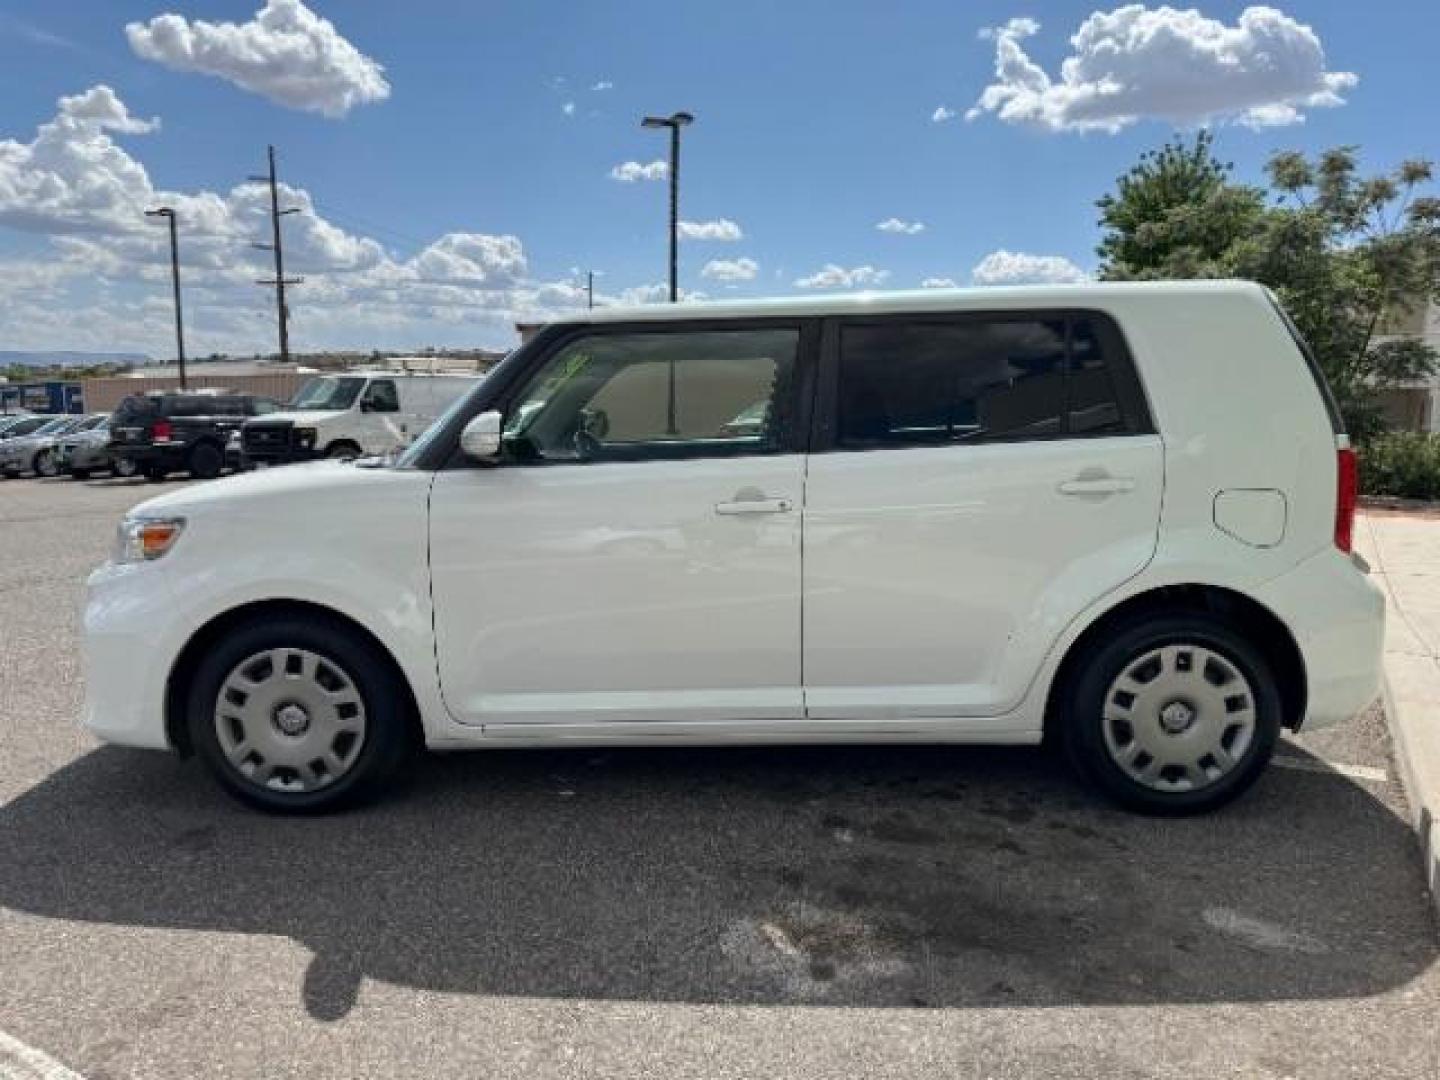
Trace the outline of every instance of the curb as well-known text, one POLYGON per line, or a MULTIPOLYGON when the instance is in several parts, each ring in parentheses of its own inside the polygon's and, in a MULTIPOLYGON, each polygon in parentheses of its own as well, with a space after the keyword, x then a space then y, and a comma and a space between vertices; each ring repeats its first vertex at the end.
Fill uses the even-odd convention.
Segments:
POLYGON ((1440 818, 1440 791, 1427 791, 1420 781, 1405 732, 1405 726, 1391 688, 1388 673, 1382 672, 1381 691, 1383 710, 1394 747, 1400 777, 1410 812, 1410 823, 1419 841, 1423 874, 1436 915, 1440 918, 1440 818))

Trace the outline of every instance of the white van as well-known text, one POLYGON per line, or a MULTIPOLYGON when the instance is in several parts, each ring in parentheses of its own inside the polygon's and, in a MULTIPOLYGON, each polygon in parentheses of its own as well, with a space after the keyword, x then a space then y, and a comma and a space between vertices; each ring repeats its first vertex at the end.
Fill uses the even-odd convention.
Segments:
POLYGON ((346 458, 389 453, 410 443, 457 399, 472 390, 481 379, 480 375, 418 373, 406 371, 358 372, 318 376, 305 383, 284 411, 268 414, 263 419, 247 422, 238 435, 245 465, 270 465, 317 458, 346 458))
POLYGON ((1231 800, 1261 775, 1282 729, 1306 731, 1349 719, 1377 696, 1384 601, 1351 548, 1356 461, 1324 381, 1269 292, 1241 281, 960 290, 603 310, 548 328, 519 348, 394 463, 320 463, 189 487, 139 505, 122 523, 115 559, 90 577, 85 629, 89 728, 108 741, 195 753, 236 796, 269 809, 308 813, 351 802, 379 790, 411 748, 851 742, 1059 744, 1100 791, 1149 813, 1194 813, 1231 800))

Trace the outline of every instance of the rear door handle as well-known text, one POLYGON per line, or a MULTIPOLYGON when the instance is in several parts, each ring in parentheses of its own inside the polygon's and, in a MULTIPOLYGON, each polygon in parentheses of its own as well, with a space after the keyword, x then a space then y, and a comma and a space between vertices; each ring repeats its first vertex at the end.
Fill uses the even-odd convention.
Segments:
POLYGON ((1136 486, 1133 478, 1083 474, 1058 484, 1058 491, 1065 495, 1086 498, 1103 498, 1112 495, 1132 491, 1136 486))
POLYGON ((717 503, 714 508, 716 514, 728 516, 750 514, 771 514, 789 512, 793 507, 792 501, 782 498, 747 498, 717 503))

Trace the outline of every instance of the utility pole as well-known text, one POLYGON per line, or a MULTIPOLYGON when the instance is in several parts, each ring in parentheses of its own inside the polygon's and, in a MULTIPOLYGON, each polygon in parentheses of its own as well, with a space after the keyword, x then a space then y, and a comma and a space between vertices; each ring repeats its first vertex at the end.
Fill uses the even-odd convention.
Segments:
POLYGON ((288 320, 289 314, 285 292, 286 286, 302 284, 304 279, 300 277, 286 278, 284 272, 281 221, 282 216, 299 212, 299 208, 279 209, 274 145, 269 145, 268 150, 268 176, 250 176, 251 182, 268 183, 271 205, 272 242, 268 244, 256 242, 251 245, 259 250, 273 250, 275 271, 273 279, 261 279, 256 282, 263 286, 274 286, 276 293, 280 363, 288 363, 290 359, 288 332, 288 320))
POLYGON ((594 308, 594 271, 587 271, 587 282, 586 286, 587 298, 587 310, 594 308))
POLYGON ((161 207, 143 212, 146 216, 165 218, 168 222, 171 258, 172 280, 176 334, 179 386, 182 391, 187 388, 186 369, 178 253, 177 217, 173 208, 161 207))

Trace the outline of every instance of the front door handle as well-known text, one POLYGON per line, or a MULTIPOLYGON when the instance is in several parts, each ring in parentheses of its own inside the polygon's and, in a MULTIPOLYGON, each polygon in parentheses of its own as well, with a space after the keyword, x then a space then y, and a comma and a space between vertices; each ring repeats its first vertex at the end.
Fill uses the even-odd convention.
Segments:
POLYGON ((794 506, 789 499, 766 496, 757 489, 746 489, 736 493, 735 499, 715 504, 714 510, 716 514, 725 516, 751 514, 770 514, 789 512, 794 506))

